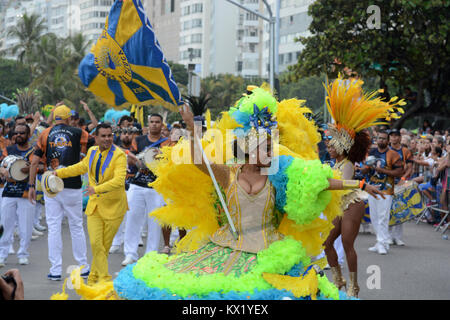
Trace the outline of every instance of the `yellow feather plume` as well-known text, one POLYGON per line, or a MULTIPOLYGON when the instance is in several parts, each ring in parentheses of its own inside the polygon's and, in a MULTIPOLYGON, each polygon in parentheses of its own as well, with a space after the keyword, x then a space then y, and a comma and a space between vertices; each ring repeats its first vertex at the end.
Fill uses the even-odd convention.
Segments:
POLYGON ((374 98, 378 91, 368 93, 364 93, 362 89, 363 81, 354 79, 344 80, 340 74, 331 84, 327 83, 325 87, 328 95, 326 101, 328 110, 333 118, 338 129, 344 128, 352 138, 358 132, 374 125, 381 124, 380 119, 385 119, 398 118, 397 112, 403 113, 405 111, 401 108, 395 106, 399 105, 404 105, 404 101, 399 99, 396 103, 397 97, 392 98, 389 102, 382 101, 381 98, 374 98))

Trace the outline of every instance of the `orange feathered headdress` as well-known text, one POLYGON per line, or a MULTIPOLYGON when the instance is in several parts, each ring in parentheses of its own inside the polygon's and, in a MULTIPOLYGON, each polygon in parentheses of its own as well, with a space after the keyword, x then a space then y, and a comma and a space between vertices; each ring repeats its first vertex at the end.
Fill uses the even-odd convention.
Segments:
POLYGON ((402 100, 395 102, 398 98, 394 97, 388 102, 382 101, 380 97, 374 97, 380 90, 368 93, 364 93, 362 89, 363 80, 351 79, 345 80, 339 75, 337 79, 333 81, 331 85, 327 82, 326 88, 327 92, 326 102, 328 110, 336 123, 329 125, 329 134, 333 137, 329 143, 335 147, 336 151, 341 155, 344 151, 348 152, 353 144, 356 133, 371 126, 382 124, 387 124, 384 119, 388 121, 400 117, 396 112, 405 113, 400 106, 407 104, 402 100))

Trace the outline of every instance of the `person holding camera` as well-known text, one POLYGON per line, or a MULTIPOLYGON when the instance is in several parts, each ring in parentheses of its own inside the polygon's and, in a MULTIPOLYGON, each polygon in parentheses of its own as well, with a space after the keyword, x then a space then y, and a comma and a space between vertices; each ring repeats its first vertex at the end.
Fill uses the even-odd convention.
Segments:
POLYGON ((18 269, 12 269, 7 271, 4 275, 0 277, 0 300, 24 300, 24 287, 22 279, 20 273, 18 269))

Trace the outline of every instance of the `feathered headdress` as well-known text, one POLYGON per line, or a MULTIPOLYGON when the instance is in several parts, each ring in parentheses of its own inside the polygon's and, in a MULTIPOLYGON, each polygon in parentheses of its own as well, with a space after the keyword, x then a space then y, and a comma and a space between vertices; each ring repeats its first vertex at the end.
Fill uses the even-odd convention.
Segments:
POLYGON ((261 143, 264 139, 271 135, 273 129, 277 127, 277 122, 275 116, 278 108, 277 101, 270 92, 263 88, 252 86, 247 87, 247 93, 234 105, 236 106, 230 108, 229 115, 242 127, 234 129, 234 132, 238 139, 239 146, 243 151, 246 146, 248 146, 249 151, 258 145, 251 142, 253 141, 261 143))
POLYGON ((375 125, 383 124, 387 124, 384 119, 387 121, 401 117, 396 112, 404 113, 403 109, 395 106, 401 106, 407 104, 402 100, 395 102, 398 98, 394 97, 388 102, 381 101, 381 98, 375 96, 379 91, 364 93, 362 89, 363 80, 354 79, 344 80, 340 74, 337 79, 333 81, 331 85, 328 82, 326 87, 327 93, 326 101, 328 109, 335 123, 329 125, 328 134, 333 137, 329 142, 336 150, 341 155, 344 151, 348 152, 354 143, 355 135, 362 130, 375 125))

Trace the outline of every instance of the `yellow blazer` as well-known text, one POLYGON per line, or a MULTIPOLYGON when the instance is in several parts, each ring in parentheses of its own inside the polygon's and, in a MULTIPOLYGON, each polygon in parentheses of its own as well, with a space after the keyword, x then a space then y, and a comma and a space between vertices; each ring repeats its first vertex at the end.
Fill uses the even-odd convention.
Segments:
POLYGON ((96 209, 103 219, 110 220, 122 218, 128 209, 127 197, 125 190, 125 179, 127 171, 127 162, 125 153, 118 147, 113 144, 111 148, 102 152, 101 166, 99 170, 99 182, 96 181, 96 168, 100 152, 98 146, 94 146, 89 149, 85 158, 77 164, 56 170, 58 177, 65 178, 81 175, 88 172, 89 180, 89 185, 94 187, 95 194, 90 196, 87 206, 85 211, 86 215, 92 215, 96 209))

